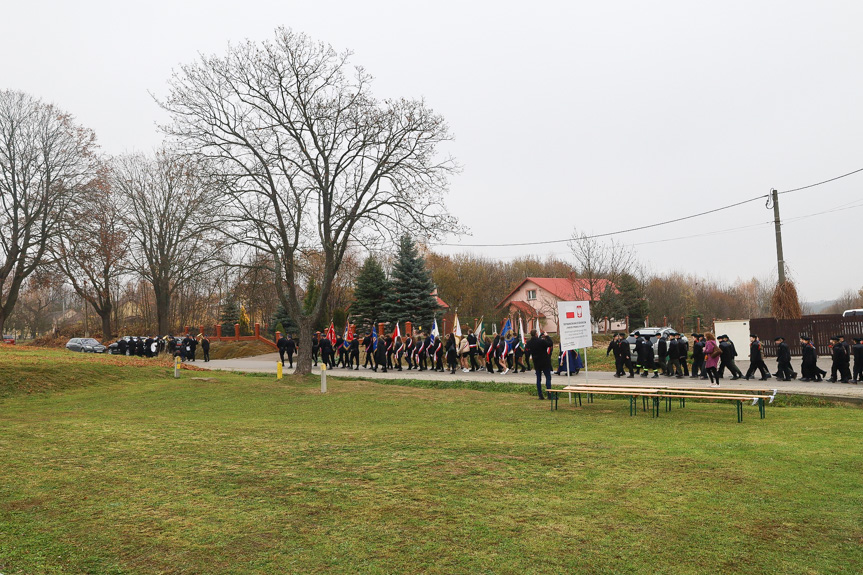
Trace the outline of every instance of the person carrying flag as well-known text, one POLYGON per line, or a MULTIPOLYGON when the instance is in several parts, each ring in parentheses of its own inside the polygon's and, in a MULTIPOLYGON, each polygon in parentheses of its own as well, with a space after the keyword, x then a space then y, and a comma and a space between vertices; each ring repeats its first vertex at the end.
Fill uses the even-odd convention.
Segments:
POLYGON ((468 352, 471 372, 475 372, 479 367, 477 363, 476 357, 479 350, 478 347, 478 340, 472 329, 469 329, 467 338, 468 346, 468 352))
POLYGON ((407 364, 407 369, 412 370, 414 366, 414 362, 415 346, 413 339, 410 335, 407 335, 405 339, 404 346, 405 359, 407 364))

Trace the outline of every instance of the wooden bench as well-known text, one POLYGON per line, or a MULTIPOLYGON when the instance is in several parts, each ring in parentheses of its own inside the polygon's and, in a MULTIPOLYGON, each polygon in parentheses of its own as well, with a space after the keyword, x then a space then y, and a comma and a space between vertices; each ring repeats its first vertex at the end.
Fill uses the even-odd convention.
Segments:
POLYGON ((642 397, 645 411, 647 399, 651 401, 652 417, 659 417, 659 407, 661 398, 666 400, 666 411, 671 411, 671 400, 678 399, 684 408, 686 399, 703 399, 735 401, 737 409, 738 422, 742 422, 743 408, 743 401, 750 401, 759 408, 760 419, 764 419, 766 415, 766 400, 773 401, 775 395, 742 393, 731 390, 726 391, 713 388, 692 390, 655 387, 622 386, 606 387, 594 385, 587 386, 567 386, 561 389, 549 389, 550 403, 550 409, 554 410, 558 408, 559 393, 570 393, 576 395, 578 405, 581 406, 581 393, 588 394, 588 402, 592 402, 592 396, 595 394, 627 396, 630 400, 630 416, 634 415, 637 411, 637 398, 642 397))

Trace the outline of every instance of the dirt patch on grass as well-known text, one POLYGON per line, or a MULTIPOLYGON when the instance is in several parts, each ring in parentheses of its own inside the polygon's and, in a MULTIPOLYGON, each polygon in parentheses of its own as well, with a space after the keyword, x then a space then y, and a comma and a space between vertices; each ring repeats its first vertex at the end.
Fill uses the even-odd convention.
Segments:
POLYGON ((276 352, 275 348, 261 341, 240 341, 236 342, 211 342, 210 359, 233 359, 251 357, 276 352))

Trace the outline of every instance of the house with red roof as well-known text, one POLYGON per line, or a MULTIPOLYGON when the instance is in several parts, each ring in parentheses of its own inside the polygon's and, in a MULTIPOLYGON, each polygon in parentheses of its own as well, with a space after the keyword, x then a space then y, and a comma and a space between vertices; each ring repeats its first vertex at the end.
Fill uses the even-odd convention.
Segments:
POLYGON ((601 279, 592 281, 592 289, 590 280, 575 277, 573 273, 567 278, 551 278, 527 277, 495 307, 506 310, 510 316, 524 318, 526 322, 525 329, 529 330, 540 328, 549 333, 556 333, 558 329, 557 304, 561 301, 597 301, 609 286, 617 292, 616 286, 607 280, 601 279))

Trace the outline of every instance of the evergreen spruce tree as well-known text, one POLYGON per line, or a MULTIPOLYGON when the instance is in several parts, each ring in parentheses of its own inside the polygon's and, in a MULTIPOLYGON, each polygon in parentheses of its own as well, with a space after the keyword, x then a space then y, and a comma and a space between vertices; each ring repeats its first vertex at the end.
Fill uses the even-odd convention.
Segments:
POLYGON ((219 321, 222 326, 222 334, 226 337, 234 336, 235 324, 240 323, 241 311, 240 306, 236 299, 229 297, 222 306, 220 313, 219 321))
POLYGON ((295 338, 299 330, 299 328, 295 321, 291 318, 286 310, 280 302, 268 323, 272 326, 271 333, 273 336, 277 330, 284 335, 289 334, 293 334, 295 338))
POLYGON ((396 263, 393 268, 391 276, 391 292, 384 305, 384 314, 390 322, 410 320, 416 326, 421 327, 426 331, 431 329, 433 317, 440 311, 436 298, 432 294, 434 287, 430 271, 426 268, 424 259, 419 253, 413 241, 407 236, 403 236, 400 240, 396 263))
POLYGON ((370 256, 366 260, 356 280, 354 290, 354 300, 351 306, 350 313, 353 321, 360 329, 369 329, 376 321, 385 321, 384 304, 390 296, 390 284, 380 263, 374 258, 370 256))

